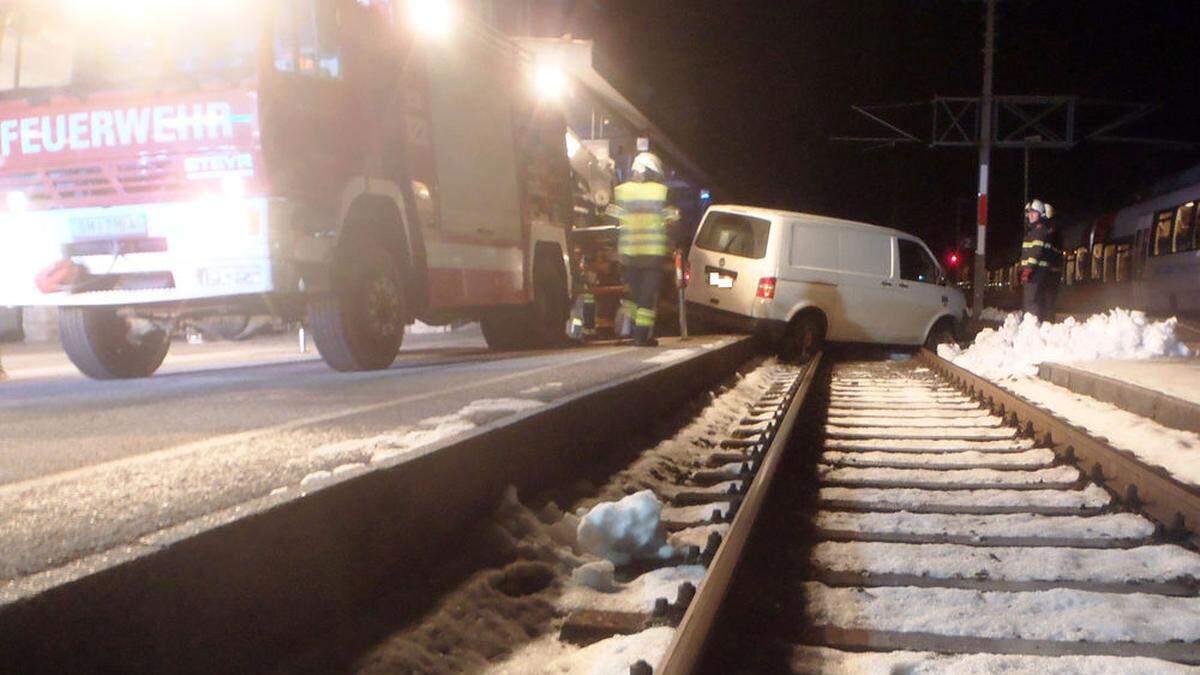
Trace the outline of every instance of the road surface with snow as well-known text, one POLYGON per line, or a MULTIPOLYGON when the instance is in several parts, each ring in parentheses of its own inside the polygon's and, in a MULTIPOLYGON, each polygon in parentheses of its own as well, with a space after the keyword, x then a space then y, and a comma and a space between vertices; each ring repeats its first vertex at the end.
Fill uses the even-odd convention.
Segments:
POLYGON ((670 339, 654 350, 607 344, 562 350, 500 354, 488 352, 478 331, 411 336, 392 369, 376 372, 347 374, 332 372, 312 354, 298 355, 293 337, 202 346, 180 344, 158 376, 136 381, 94 382, 75 373, 58 352, 7 347, 3 358, 12 378, 0 385, 0 530, 0 594, 6 581, 54 568, 79 557, 135 541, 150 533, 280 490, 310 484, 336 473, 355 470, 517 412, 531 409, 605 382, 717 347, 727 338, 698 338, 681 345, 670 339))

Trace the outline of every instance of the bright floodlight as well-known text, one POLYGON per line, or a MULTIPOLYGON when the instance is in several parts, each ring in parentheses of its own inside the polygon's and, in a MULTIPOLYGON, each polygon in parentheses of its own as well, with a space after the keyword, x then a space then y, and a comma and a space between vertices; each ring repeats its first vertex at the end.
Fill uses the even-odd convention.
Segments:
POLYGON ((552 64, 542 64, 537 67, 534 77, 534 85, 540 97, 550 99, 559 99, 566 93, 568 86, 567 76, 560 66, 552 64))
POLYGON ((436 36, 445 36, 449 32, 452 21, 452 12, 449 0, 408 0, 409 17, 415 30, 421 33, 436 36))
POLYGON ((19 213, 27 211, 30 205, 30 199, 25 193, 18 191, 9 191, 6 196, 6 202, 10 212, 19 213))

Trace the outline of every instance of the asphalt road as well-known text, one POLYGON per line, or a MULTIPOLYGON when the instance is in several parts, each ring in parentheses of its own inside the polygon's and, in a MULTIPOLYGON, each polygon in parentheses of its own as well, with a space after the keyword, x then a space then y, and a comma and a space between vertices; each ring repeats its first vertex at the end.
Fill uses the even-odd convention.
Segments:
POLYGON ((288 489, 299 493, 336 472, 370 470, 370 465, 500 418, 724 343, 729 338, 703 337, 681 345, 669 339, 653 349, 601 344, 556 351, 499 354, 488 352, 477 330, 444 334, 410 336, 400 357, 389 371, 349 374, 332 372, 312 354, 299 355, 293 336, 208 345, 175 345, 164 369, 151 379, 96 383, 76 374, 57 351, 6 348, 3 361, 12 379, 0 383, 0 598, 20 580, 53 576, 54 570, 86 557, 136 545, 139 539, 195 519, 235 510, 239 503, 288 489))

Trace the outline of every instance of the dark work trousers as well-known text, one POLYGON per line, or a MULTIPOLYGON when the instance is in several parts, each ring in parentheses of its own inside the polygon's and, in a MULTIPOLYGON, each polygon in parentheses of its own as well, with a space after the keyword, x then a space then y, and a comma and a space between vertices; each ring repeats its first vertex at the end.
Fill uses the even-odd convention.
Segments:
POLYGON ((633 337, 635 343, 647 343, 653 336, 653 330, 656 319, 656 310, 663 277, 663 258, 658 256, 634 256, 622 258, 622 273, 627 289, 627 300, 633 307, 633 337))
POLYGON ((1056 303, 1059 281, 1059 272, 1053 271, 1048 268, 1037 268, 1033 272, 1028 283, 1023 286, 1023 310, 1036 316, 1041 321, 1055 322, 1056 303))

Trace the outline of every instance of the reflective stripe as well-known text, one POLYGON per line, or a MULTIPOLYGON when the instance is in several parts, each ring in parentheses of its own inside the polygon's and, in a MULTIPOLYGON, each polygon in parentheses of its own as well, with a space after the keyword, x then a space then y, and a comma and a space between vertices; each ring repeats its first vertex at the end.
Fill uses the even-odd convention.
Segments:
POLYGON ((1044 246, 1045 242, 1042 240, 1032 240, 1024 242, 1026 246, 1044 246))
POLYGON ((620 220, 618 251, 621 256, 667 256, 669 252, 669 239, 666 228, 667 220, 675 218, 676 211, 667 206, 668 188, 664 185, 652 182, 629 182, 616 186, 614 193, 615 207, 608 211, 620 220))
POLYGON ((640 327, 646 327, 654 325, 656 317, 656 311, 652 309, 642 308, 638 308, 636 312, 635 321, 635 326, 640 327))

